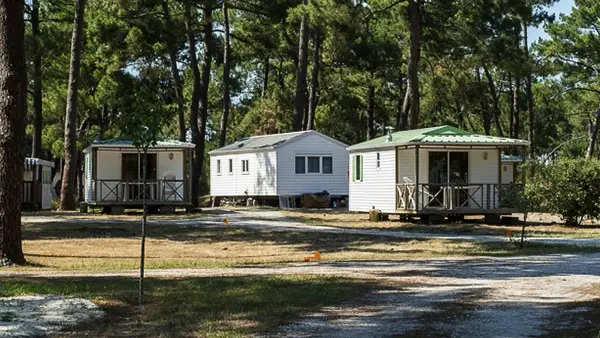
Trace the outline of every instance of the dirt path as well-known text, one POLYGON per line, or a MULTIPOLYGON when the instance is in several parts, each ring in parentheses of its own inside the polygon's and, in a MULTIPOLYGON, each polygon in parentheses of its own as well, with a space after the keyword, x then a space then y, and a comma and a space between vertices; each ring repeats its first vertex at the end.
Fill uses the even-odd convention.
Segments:
MULTIPOLYGON (((398 335, 468 337, 474 336, 491 337, 522 337, 548 334, 547 330, 600 328, 599 322, 587 322, 579 315, 589 310, 585 302, 596 300, 595 296, 585 292, 594 284, 600 284, 600 254, 570 255, 557 255, 493 258, 458 258, 295 264, 287 266, 214 269, 189 269, 147 270, 146 276, 169 278, 199 276, 280 275, 299 274, 342 275, 375 280, 389 286, 340 306, 323 308, 321 312, 314 313, 282 329, 282 336, 341 337, 381 337, 398 335), (569 313, 565 313, 564 306, 570 306, 569 313), (573 320, 581 317, 581 323, 573 320)), ((0 277, 86 277, 137 277, 137 271, 127 271, 114 273, 26 272, 8 274, 0 271, 0 277)))
MULTIPOLYGON (((223 227, 223 219, 227 217, 231 228, 242 227, 247 229, 275 231, 293 231, 349 234, 371 236, 380 236, 410 239, 440 239, 485 242, 506 242, 507 238, 503 236, 483 235, 461 235, 411 232, 345 228, 306 224, 285 217, 279 211, 273 210, 224 210, 218 214, 209 214, 194 218, 149 220, 150 224, 173 225, 178 226, 223 227)), ((94 223, 127 224, 136 223, 140 221, 92 217, 88 218, 70 218, 62 216, 24 216, 22 219, 23 223, 49 223, 53 222, 70 223, 94 223)), ((526 241, 534 243, 587 246, 600 247, 600 238, 588 238, 584 239, 552 237, 528 237, 526 241)))

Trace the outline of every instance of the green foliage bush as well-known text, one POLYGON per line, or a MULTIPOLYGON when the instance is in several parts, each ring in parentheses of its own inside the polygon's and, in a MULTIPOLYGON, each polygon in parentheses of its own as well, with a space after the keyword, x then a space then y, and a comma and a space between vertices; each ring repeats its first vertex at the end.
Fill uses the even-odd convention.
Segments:
POLYGON ((600 218, 600 160, 562 159, 555 163, 547 165, 535 165, 534 170, 534 176, 529 178, 524 191, 522 204, 526 204, 529 210, 547 212, 561 215, 568 225, 580 225, 585 217, 595 219, 600 218))

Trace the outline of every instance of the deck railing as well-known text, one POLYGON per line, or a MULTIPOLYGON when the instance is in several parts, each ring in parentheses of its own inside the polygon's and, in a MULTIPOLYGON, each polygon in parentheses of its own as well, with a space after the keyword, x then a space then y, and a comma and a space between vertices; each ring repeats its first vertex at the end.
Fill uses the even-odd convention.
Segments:
POLYGON ((148 180, 144 190, 144 182, 139 180, 132 181, 114 180, 94 180, 92 184, 93 189, 92 194, 94 202, 107 202, 142 203, 145 194, 147 202, 187 202, 190 200, 187 192, 188 191, 185 180, 148 180))
POLYGON ((521 186, 516 184, 468 183, 470 184, 460 184, 408 183, 396 184, 397 210, 424 210, 428 209, 435 210, 485 210, 505 208, 509 209, 517 207, 514 204, 516 194, 520 192, 521 186))

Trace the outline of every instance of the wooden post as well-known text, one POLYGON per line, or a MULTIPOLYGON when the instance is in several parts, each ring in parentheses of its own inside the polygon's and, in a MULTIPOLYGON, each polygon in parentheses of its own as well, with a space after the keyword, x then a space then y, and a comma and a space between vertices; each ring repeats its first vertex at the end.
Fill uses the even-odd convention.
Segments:
POLYGON ((501 148, 497 148, 498 156, 497 155, 498 163, 498 206, 494 205, 494 209, 498 208, 502 200, 502 171, 501 152, 501 148))
POLYGON ((415 148, 415 210, 418 211, 419 209, 419 158, 419 145, 416 145, 415 148))

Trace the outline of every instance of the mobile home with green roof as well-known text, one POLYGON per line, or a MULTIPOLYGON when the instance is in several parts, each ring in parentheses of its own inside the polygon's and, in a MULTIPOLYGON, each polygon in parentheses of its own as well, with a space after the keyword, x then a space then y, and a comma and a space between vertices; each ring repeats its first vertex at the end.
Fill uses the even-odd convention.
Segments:
POLYGON ((191 207, 191 169, 194 144, 172 140, 159 141, 147 149, 146 188, 143 187, 143 156, 129 139, 112 139, 110 140, 98 140, 94 142, 84 150, 85 184, 84 207, 91 206, 103 207, 107 211, 118 213, 125 208, 138 208, 142 206, 144 195, 150 208, 170 210, 176 207, 191 207))
POLYGON ((450 126, 435 127, 396 132, 349 147, 350 165, 349 194, 349 211, 366 212, 374 208, 384 213, 419 216, 427 219, 430 215, 459 216, 470 214, 493 215, 509 214, 515 210, 509 199, 518 185, 512 181, 503 184, 502 173, 502 156, 505 151, 522 151, 529 145, 529 141, 475 134, 450 126))

